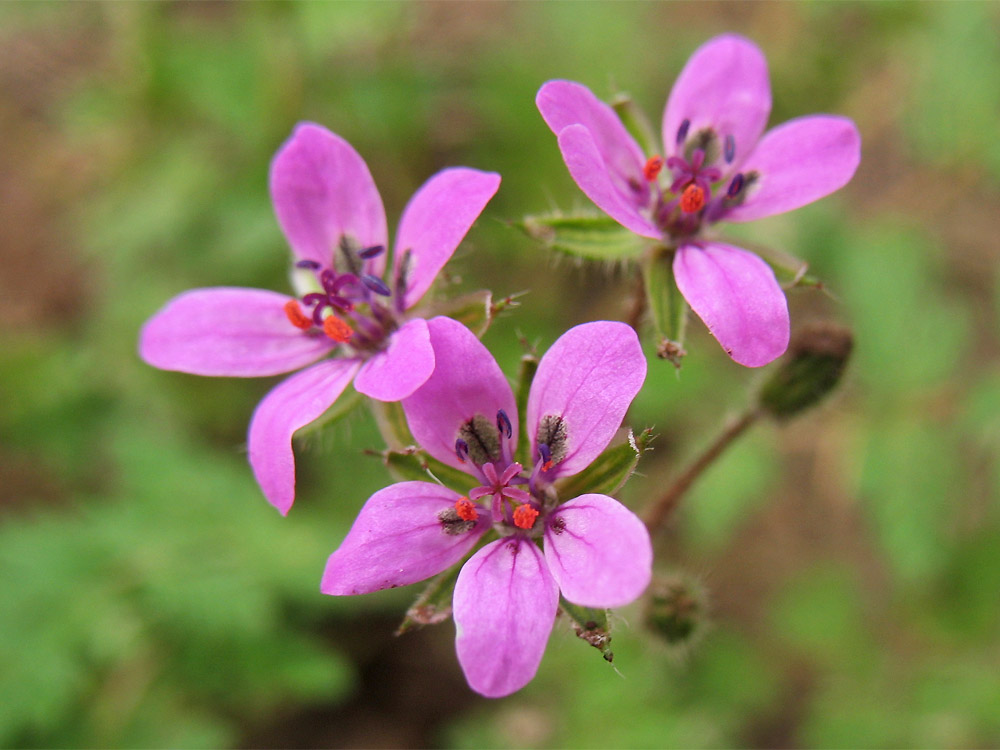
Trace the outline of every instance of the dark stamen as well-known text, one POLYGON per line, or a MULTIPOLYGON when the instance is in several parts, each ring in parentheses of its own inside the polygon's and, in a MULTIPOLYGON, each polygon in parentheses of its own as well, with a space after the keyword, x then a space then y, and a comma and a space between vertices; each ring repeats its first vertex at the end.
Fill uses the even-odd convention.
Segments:
POLYGON ((738 196, 744 185, 744 175, 741 173, 737 173, 734 177, 727 190, 727 197, 734 198, 738 196))
POLYGON ((362 283, 369 289, 375 293, 384 296, 391 296, 391 291, 382 279, 370 274, 364 274, 361 278, 362 283))
POLYGON ((465 440, 460 438, 456 440, 455 449, 456 454, 459 460, 464 463, 469 455, 469 450, 468 445, 465 440))
POLYGON ((504 410, 500 409, 497 414, 497 426, 500 433, 507 438, 510 439, 512 435, 512 426, 510 421, 504 410))
POLYGON ((358 253, 359 257, 367 260, 378 256, 385 251, 385 247, 382 245, 375 245, 359 250, 358 253))
POLYGON ((725 136, 724 153, 725 162, 730 163, 733 161, 735 154, 735 140, 733 134, 729 134, 725 136))
POLYGON ((322 266, 318 262, 311 260, 300 260, 294 265, 298 268, 306 269, 316 271, 322 266))
POLYGON ((551 451, 548 445, 544 443, 540 443, 538 446, 538 450, 540 455, 542 459, 543 464, 548 463, 551 459, 551 451))
POLYGON ((690 119, 684 119, 678 129, 676 137, 676 142, 678 145, 684 142, 687 136, 690 125, 690 119))

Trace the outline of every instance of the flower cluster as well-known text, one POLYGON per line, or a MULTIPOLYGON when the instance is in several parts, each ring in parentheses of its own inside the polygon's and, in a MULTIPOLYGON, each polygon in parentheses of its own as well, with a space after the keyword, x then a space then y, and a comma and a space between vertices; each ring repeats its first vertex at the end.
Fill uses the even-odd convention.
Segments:
POLYGON ((311 365, 271 390, 255 410, 248 433, 249 460, 267 500, 285 515, 294 501, 294 462, 291 435, 329 410, 352 379, 358 392, 381 401, 399 401, 424 383, 435 368, 426 321, 412 311, 500 185, 500 175, 464 168, 447 169, 430 178, 415 194, 403 212, 395 242, 392 271, 385 282, 387 231, 383 203, 365 162, 346 141, 316 124, 299 125, 272 161, 270 177, 271 194, 277 218, 297 260, 298 297, 263 290, 225 287, 191 290, 172 299, 144 325, 140 338, 140 356, 152 366, 199 375, 252 377, 287 373, 311 365))
POLYGON ((651 579, 652 552, 649 536, 641 520, 612 497, 591 493, 568 499, 560 498, 554 483, 583 470, 607 447, 644 380, 647 366, 634 331, 622 323, 598 322, 576 326, 556 341, 539 363, 527 403, 525 424, 529 434, 531 464, 525 467, 515 461, 519 416, 512 391, 495 360, 470 331, 460 324, 444 317, 428 321, 437 366, 429 380, 401 403, 414 437, 431 456, 470 475, 466 495, 433 483, 413 481, 391 485, 371 496, 340 548, 329 559, 321 587, 327 594, 359 594, 420 581, 457 564, 491 528, 499 538, 480 548, 463 566, 453 593, 458 656, 470 685, 485 696, 498 697, 519 689, 534 676, 556 615, 560 591, 569 602, 589 607, 614 607, 629 603, 641 594, 651 579))
MULTIPOLYGON (((415 583, 461 566, 451 596, 458 658, 471 688, 488 697, 505 696, 523 687, 536 673, 560 606, 607 609, 628 604, 644 593, 652 577, 651 536, 638 516, 602 491, 591 464, 615 453, 610 446, 646 377, 646 361, 635 331, 621 322, 599 321, 575 326, 558 338, 537 364, 522 412, 498 363, 467 326, 419 306, 436 277, 499 187, 500 175, 462 167, 438 171, 416 193, 403 210, 391 254, 383 204, 363 158, 345 141, 317 124, 300 124, 271 162, 270 189, 277 218, 294 255, 291 295, 265 290, 225 287, 192 290, 173 298, 145 324, 140 335, 139 355, 152 366, 200 375, 251 377, 297 372, 273 388, 256 407, 248 432, 249 461, 265 498, 285 515, 296 495, 292 435, 326 413, 352 381, 357 392, 378 401, 399 402, 417 452, 451 472, 448 486, 439 481, 400 481, 372 494, 325 568, 320 589, 330 595, 354 595, 415 583)), ((709 229, 719 221, 745 221, 794 209, 843 186, 859 163, 859 135, 849 119, 824 115, 796 119, 762 135, 771 106, 766 64, 757 46, 737 36, 723 36, 706 43, 688 62, 667 101, 661 152, 645 154, 613 111, 581 84, 551 80, 538 92, 537 105, 557 139, 570 173, 586 194, 626 229, 657 242, 657 252, 671 253, 676 286, 734 360, 749 367, 767 364, 785 350, 790 335, 786 300, 769 266, 754 254, 713 238, 709 229)))
POLYGON ((727 352, 738 363, 752 367, 768 364, 785 351, 790 335, 786 300, 770 267, 755 254, 713 238, 708 231, 718 221, 742 222, 786 212, 813 202, 847 184, 860 161, 860 136, 849 118, 818 114, 792 120, 763 134, 772 103, 766 61, 758 47, 742 37, 726 35, 707 41, 688 61, 668 97, 662 124, 662 153, 646 155, 611 108, 580 83, 550 80, 539 91, 535 102, 547 124, 557 136, 562 155, 574 180, 589 198, 616 221, 638 235, 660 241, 674 250, 673 271, 681 293, 727 352))

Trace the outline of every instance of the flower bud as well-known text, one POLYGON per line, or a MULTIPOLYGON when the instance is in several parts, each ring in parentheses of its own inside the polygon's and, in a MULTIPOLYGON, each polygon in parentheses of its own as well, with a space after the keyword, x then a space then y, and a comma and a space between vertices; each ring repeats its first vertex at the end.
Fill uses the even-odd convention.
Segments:
POLYGON ((842 326, 826 322, 817 322, 805 326, 797 332, 778 368, 760 390, 759 404, 763 411, 777 418, 788 418, 814 405, 833 389, 841 379, 853 346, 853 339, 850 330, 842 326))
POLYGON ((646 625, 672 647, 682 647, 692 645, 702 634, 708 621, 707 614, 707 598, 703 587, 686 575, 677 573, 654 581, 651 587, 651 594, 646 614, 646 625))

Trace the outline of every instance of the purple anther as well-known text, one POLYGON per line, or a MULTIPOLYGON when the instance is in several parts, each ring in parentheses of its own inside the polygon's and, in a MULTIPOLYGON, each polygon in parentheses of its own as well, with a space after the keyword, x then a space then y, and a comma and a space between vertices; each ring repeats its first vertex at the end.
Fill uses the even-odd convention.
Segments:
POLYGON ((468 443, 460 438, 456 440, 455 447, 455 451, 458 458, 463 463, 467 460, 469 453, 468 443))
POLYGON ((540 443, 538 446, 538 450, 542 460, 543 465, 547 463, 551 460, 551 451, 548 445, 544 443, 540 443))
POLYGON ((504 410, 500 409, 497 413, 497 426, 501 436, 510 439, 512 435, 512 426, 510 421, 504 410))
POLYGON ((682 122, 678 129, 676 137, 676 142, 678 145, 684 142, 687 136, 690 126, 690 119, 685 118, 682 122))
POLYGON ((363 259, 367 260, 378 256, 385 252, 385 247, 382 245, 375 245, 359 250, 358 252, 358 256, 363 259))
POLYGON ((727 163, 731 163, 735 156, 735 140, 733 134, 727 134, 725 138, 724 149, 724 158, 727 163))
POLYGON ((306 269, 316 271, 322 266, 318 262, 311 260, 300 260, 294 265, 298 268, 306 269))
POLYGON ((391 296, 391 292, 389 288, 382 279, 370 274, 365 274, 361 276, 361 280, 364 285, 373 292, 386 297, 391 296))
POLYGON ((743 173, 736 173, 727 190, 727 198, 734 198, 738 196, 742 189, 745 181, 743 173))

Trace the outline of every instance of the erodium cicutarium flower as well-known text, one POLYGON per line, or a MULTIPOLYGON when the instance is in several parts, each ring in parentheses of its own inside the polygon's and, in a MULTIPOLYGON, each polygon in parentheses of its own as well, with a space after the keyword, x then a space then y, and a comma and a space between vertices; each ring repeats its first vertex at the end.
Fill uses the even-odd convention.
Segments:
POLYGON ((248 435, 249 461, 267 499, 285 515, 294 501, 295 472, 291 441, 293 432, 322 416, 352 380, 357 391, 380 401, 397 401, 411 394, 430 377, 436 364, 426 321, 410 313, 500 185, 500 175, 464 168, 449 168, 434 175, 415 193, 402 214, 396 235, 391 272, 386 276, 387 225, 382 201, 365 162, 347 142, 319 125, 302 122, 275 155, 270 172, 270 190, 277 218, 297 260, 293 277, 301 286, 296 297, 265 290, 223 287, 190 290, 172 299, 143 326, 138 349, 143 360, 158 368, 208 376, 271 376, 310 366, 281 382, 264 397, 253 414, 248 435))
POLYGON ((623 323, 601 321, 575 326, 558 339, 541 360, 527 400, 525 424, 530 442, 530 466, 515 462, 519 419, 512 390, 492 356, 469 330, 451 319, 439 317, 427 322, 438 366, 424 385, 401 402, 414 437, 431 456, 470 475, 465 495, 431 482, 409 481, 392 485, 371 495, 340 548, 329 557, 320 590, 331 595, 361 594, 420 581, 454 566, 489 532, 499 537, 476 551, 459 572, 453 599, 457 654, 471 688, 488 697, 501 697, 522 688, 535 675, 556 616, 560 592, 570 603, 599 608, 620 606, 635 600, 650 583, 652 552, 649 535, 639 518, 613 498, 599 493, 560 498, 553 483, 586 468, 608 445, 645 378, 646 363, 635 333, 623 323))
POLYGON ((663 116, 661 154, 645 154, 610 107, 579 83, 556 80, 544 84, 535 98, 539 111, 556 136, 570 174, 585 194, 611 217, 636 234, 660 241, 674 250, 673 269, 678 289, 730 356, 740 364, 753 367, 766 364, 785 352, 790 335, 786 299, 769 266, 753 253, 712 238, 709 228, 718 221, 741 222, 778 214, 806 205, 842 187, 852 178, 860 159, 860 136, 852 121, 839 116, 815 115, 793 119, 763 134, 772 103, 766 60, 757 46, 742 37, 726 35, 709 40, 691 56, 670 93, 663 116))

